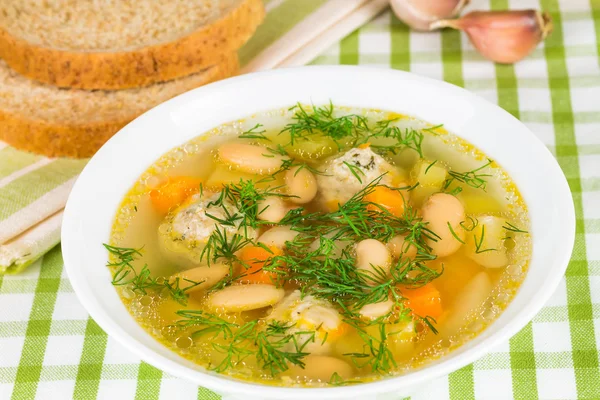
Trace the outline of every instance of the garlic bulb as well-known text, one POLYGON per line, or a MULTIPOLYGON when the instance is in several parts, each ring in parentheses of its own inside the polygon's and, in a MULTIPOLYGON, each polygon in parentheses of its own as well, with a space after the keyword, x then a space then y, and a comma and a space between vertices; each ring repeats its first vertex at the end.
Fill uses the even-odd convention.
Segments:
POLYGON ((432 29, 449 27, 466 32, 472 44, 484 57, 499 63, 513 63, 522 59, 532 52, 535 47, 551 33, 553 26, 550 16, 537 10, 518 10, 514 11, 479 11, 471 12, 458 19, 437 21, 431 24, 432 29))
POLYGON ((430 30, 430 24, 440 19, 451 18, 459 14, 462 9, 471 1, 469 0, 391 0, 390 3, 395 14, 400 19, 412 28, 417 30, 426 31, 430 30))

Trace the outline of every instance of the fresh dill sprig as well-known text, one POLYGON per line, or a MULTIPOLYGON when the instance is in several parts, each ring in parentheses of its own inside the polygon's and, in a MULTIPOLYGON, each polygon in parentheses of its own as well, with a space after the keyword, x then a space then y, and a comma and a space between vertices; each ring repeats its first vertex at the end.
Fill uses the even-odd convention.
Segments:
POLYGON ((450 223, 451 222, 447 222, 447 225, 450 231, 450 232, 454 238, 462 244, 465 244, 464 240, 461 239, 455 231, 450 223))
POLYGON ((340 150, 346 147, 354 147, 379 139, 387 139, 392 141, 387 145, 371 143, 371 147, 381 153, 390 153, 394 154, 405 148, 412 148, 422 156, 422 143, 424 136, 422 132, 409 128, 402 129, 394 124, 398 119, 389 119, 377 121, 371 125, 367 117, 354 114, 343 115, 338 117, 334 116, 334 106, 330 101, 329 105, 306 107, 299 103, 290 109, 294 111, 293 122, 285 126, 279 134, 290 134, 290 140, 289 145, 293 145, 300 140, 309 140, 312 135, 324 135, 334 140, 340 150))
POLYGON ((510 232, 517 233, 530 233, 528 232, 529 231, 523 230, 514 225, 509 222, 506 222, 506 225, 503 226, 504 229, 510 232))
POLYGON ((438 129, 444 126, 444 124, 438 124, 438 125, 426 128, 422 128, 421 130, 432 134, 437 136, 438 134, 433 131, 437 129, 438 129))
POLYGON ((360 176, 362 174, 364 178, 365 174, 364 171, 358 166, 357 165, 353 165, 345 161, 343 163, 346 165, 352 174, 358 181, 358 182, 362 184, 363 182, 360 176))
POLYGON ((426 169, 425 170, 424 174, 426 175, 430 169, 432 167, 439 161, 437 160, 434 161, 428 165, 426 169))
POLYGON ((200 261, 206 261, 209 265, 222 259, 232 265, 233 262, 238 260, 236 253, 247 245, 252 243, 252 239, 238 233, 228 234, 226 229, 222 229, 216 224, 215 228, 209 237, 200 255, 200 261))
POLYGON ((229 341, 227 344, 222 344, 215 341, 211 344, 215 350, 225 355, 221 362, 210 369, 220 373, 235 367, 235 366, 246 358, 255 354, 255 350, 252 342, 256 334, 255 332, 257 328, 258 323, 255 319, 254 321, 250 321, 240 327, 232 334, 228 337, 229 341))
POLYGON ((175 312, 180 318, 174 325, 180 328, 188 328, 194 326, 202 326, 202 328, 192 333, 192 338, 196 338, 206 334, 213 333, 213 337, 222 336, 226 339, 233 337, 233 329, 237 328, 237 324, 229 322, 213 314, 200 310, 179 310, 175 312))
POLYGON ((348 385, 361 383, 361 381, 359 380, 346 380, 336 372, 334 372, 328 382, 329 385, 334 386, 344 386, 348 385))
POLYGON ((270 141, 270 139, 266 136, 263 134, 267 131, 263 129, 261 129, 264 126, 258 122, 254 127, 244 132, 238 136, 239 138, 252 139, 260 139, 270 141))
POLYGON ((470 216, 467 216, 469 226, 468 224, 467 226, 467 221, 464 221, 460 222, 460 226, 466 231, 470 232, 474 230, 479 224, 479 220, 470 216))
POLYGON ((367 118, 354 114, 350 114, 338 117, 334 117, 334 106, 330 101, 330 104, 325 106, 312 106, 310 111, 300 103, 289 109, 294 111, 293 122, 285 126, 279 134, 289 133, 290 137, 290 144, 293 145, 299 140, 317 134, 327 135, 337 142, 352 139, 356 140, 360 137, 362 133, 368 131, 367 118))
POLYGON ((182 305, 187 304, 187 291, 202 283, 177 277, 173 280, 166 279, 161 277, 152 277, 147 265, 144 265, 138 272, 132 264, 132 262, 142 255, 141 249, 128 248, 102 244, 116 261, 108 261, 107 266, 113 270, 112 283, 113 286, 128 286, 135 293, 139 293, 145 295, 150 291, 157 292, 161 290, 166 289, 172 298, 182 305), (181 280, 190 284, 184 288, 179 287, 181 280))
POLYGON ((451 176, 444 181, 443 189, 447 190, 451 184, 455 181, 463 183, 474 188, 479 188, 485 191, 486 189, 487 182, 485 178, 491 177, 491 174, 480 173, 481 170, 489 166, 493 161, 490 159, 488 159, 487 163, 475 169, 463 173, 450 170, 448 173, 451 176))
POLYGON ((422 148, 422 144, 424 137, 423 133, 411 128, 401 129, 397 126, 391 124, 398 119, 391 119, 386 120, 381 120, 376 122, 375 125, 357 144, 373 142, 373 139, 392 139, 391 145, 371 144, 372 148, 377 150, 380 152, 396 154, 399 151, 405 148, 410 148, 416 151, 423 158, 422 148))
POLYGON ((369 366, 372 372, 380 374, 389 374, 393 370, 397 368, 397 364, 392 352, 387 344, 389 336, 397 332, 387 333, 388 324, 381 323, 377 325, 377 336, 370 335, 358 324, 353 324, 364 343, 362 353, 345 353, 344 356, 349 356, 357 368, 361 369, 369 366))
POLYGON ((497 251, 497 249, 493 248, 482 249, 485 233, 485 225, 481 225, 481 237, 478 239, 476 234, 472 235, 474 236, 474 241, 476 248, 476 249, 475 253, 478 254, 490 251, 497 251))
POLYGON ((287 370, 291 364, 304 368, 305 364, 303 358, 310 354, 304 350, 307 345, 315 341, 315 331, 287 333, 287 330, 293 326, 290 324, 286 324, 276 321, 271 321, 264 331, 258 331, 254 340, 257 347, 256 357, 262 368, 269 371, 272 376, 276 375, 287 370))
POLYGON ((224 184, 218 197, 207 204, 206 216, 216 221, 214 229, 200 255, 200 261, 206 261, 209 265, 221 259, 231 266, 240 259, 235 254, 245 246, 252 243, 254 238, 251 232, 261 226, 270 223, 259 219, 260 214, 266 210, 260 206, 262 200, 272 197, 291 197, 282 193, 283 186, 258 188, 256 183, 250 180, 241 179, 238 183, 224 184), (211 207, 219 210, 226 216, 220 219, 210 212, 211 207), (232 233, 223 227, 237 228, 237 232, 232 233), (234 208, 237 212, 231 212, 234 208))
POLYGON ((223 372, 234 367, 246 358, 251 356, 255 358, 262 368, 273 376, 285 371, 292 365, 304 366, 303 358, 310 354, 304 350, 308 344, 315 341, 315 331, 289 332, 293 325, 274 320, 269 322, 263 329, 257 320, 250 321, 241 325, 227 321, 213 314, 199 310, 179 310, 176 315, 183 317, 173 325, 181 329, 188 329, 192 327, 200 327, 191 334, 194 340, 206 335, 212 342, 213 349, 224 355, 220 363, 211 367, 214 371, 223 372), (224 339, 225 343, 216 338, 224 339))

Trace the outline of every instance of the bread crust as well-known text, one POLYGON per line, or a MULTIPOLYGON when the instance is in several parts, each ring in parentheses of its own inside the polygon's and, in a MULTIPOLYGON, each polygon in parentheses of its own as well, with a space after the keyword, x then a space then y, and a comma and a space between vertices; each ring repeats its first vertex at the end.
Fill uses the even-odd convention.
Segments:
MULTIPOLYGON (((0 109, 0 139, 17 148, 51 157, 60 157, 83 158, 91 157, 103 144, 119 130, 138 116, 137 112, 126 117, 89 123, 67 123, 63 121, 47 120, 35 120, 26 115, 0 109)), ((187 90, 235 75, 239 70, 239 63, 236 55, 230 55, 225 62, 210 68, 202 73, 206 75, 200 84, 195 79, 187 90)), ((71 109, 66 105, 65 110, 71 109)))
POLYGON ((237 7, 211 24, 203 27, 178 40, 125 52, 78 52, 58 50, 34 45, 22 39, 13 36, 0 27, 0 55, 10 67, 26 77, 45 83, 65 88, 116 90, 150 85, 154 83, 175 79, 201 71, 212 65, 218 64, 225 55, 237 51, 250 37, 264 18, 265 12, 262 0, 243 0, 237 7))

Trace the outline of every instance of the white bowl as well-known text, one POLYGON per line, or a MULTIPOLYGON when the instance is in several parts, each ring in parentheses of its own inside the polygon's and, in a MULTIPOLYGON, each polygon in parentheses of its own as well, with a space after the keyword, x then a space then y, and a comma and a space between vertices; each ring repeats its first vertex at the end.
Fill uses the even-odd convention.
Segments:
POLYGON ((523 328, 542 307, 555 290, 566 269, 573 247, 575 228, 574 206, 566 179, 551 153, 523 124, 498 107, 465 90, 446 83, 399 71, 360 67, 318 66, 271 71, 235 77, 185 93, 149 111, 128 125, 105 144, 86 166, 73 188, 65 210, 62 233, 62 247, 65 264, 71 283, 81 302, 102 329, 149 364, 225 395, 243 395, 243 399, 348 398, 368 398, 391 393, 407 395, 428 381, 456 370, 476 360, 523 328), (443 123, 447 129, 474 144, 505 168, 518 186, 530 210, 533 253, 528 273, 514 300, 497 320, 475 339, 439 360, 405 375, 369 383, 345 387, 308 389, 273 387, 243 382, 203 370, 169 350, 144 331, 129 314, 112 286, 109 271, 105 266, 107 254, 101 243, 107 242, 115 213, 124 195, 147 167, 168 150, 219 125, 259 112, 291 106, 297 102, 325 104, 331 100, 336 105, 376 108, 404 113, 434 124, 443 123))

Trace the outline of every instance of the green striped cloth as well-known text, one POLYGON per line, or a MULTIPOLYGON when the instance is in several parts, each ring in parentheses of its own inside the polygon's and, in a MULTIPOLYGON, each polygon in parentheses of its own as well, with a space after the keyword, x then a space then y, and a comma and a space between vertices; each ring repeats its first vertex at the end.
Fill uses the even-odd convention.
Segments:
MULTIPOLYGON (((514 66, 495 65, 481 58, 462 34, 451 31, 427 34, 411 32, 387 11, 331 48, 315 60, 315 64, 358 64, 397 68, 445 80, 464 87, 498 104, 523 121, 555 154, 568 179, 574 197, 577 216, 577 231, 575 248, 566 276, 549 302, 521 332, 477 362, 431 383, 413 395, 412 399, 576 399, 600 399, 599 347, 600 343, 600 65, 600 0, 473 0, 471 8, 541 7, 552 14, 555 27, 554 34, 526 60, 514 66)), ((110 338, 94 323, 78 302, 63 269, 60 248, 56 247, 20 275, 0 277, 0 399, 134 398, 141 399, 219 399, 217 394, 171 376, 144 363, 110 338)), ((277 15, 278 35, 290 28, 282 18, 294 3, 315 9, 324 2, 314 0, 271 0, 270 16, 277 15)), ((0 161, 8 156, 20 159, 13 149, 0 149, 0 161)), ((33 194, 23 191, 23 195, 34 199, 40 189, 30 187, 33 194)), ((0 162, 0 179, 11 172, 0 162)), ((274 28, 265 23, 257 37, 274 28)), ((0 187, 0 203, 5 191, 0 187)))

